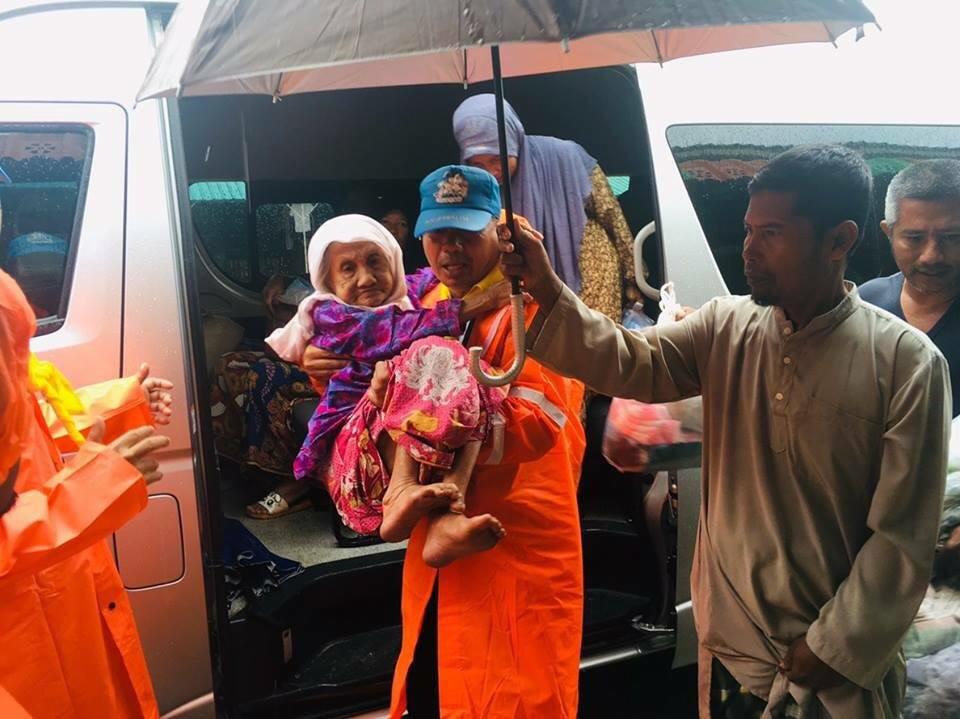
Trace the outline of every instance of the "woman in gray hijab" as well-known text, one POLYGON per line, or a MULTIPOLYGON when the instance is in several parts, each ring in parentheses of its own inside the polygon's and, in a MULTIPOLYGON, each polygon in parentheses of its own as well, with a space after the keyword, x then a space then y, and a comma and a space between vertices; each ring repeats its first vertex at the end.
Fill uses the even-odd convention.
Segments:
MULTIPOLYGON (((560 277, 587 305, 619 322, 624 308, 640 297, 635 282, 632 234, 606 176, 594 158, 575 142, 540 136, 528 136, 513 108, 507 103, 505 112, 510 178, 515 211, 529 220, 533 226, 544 234, 547 251, 560 277)), ((494 94, 482 94, 468 98, 456 110, 453 117, 453 128, 463 162, 490 171, 502 184, 494 94)))

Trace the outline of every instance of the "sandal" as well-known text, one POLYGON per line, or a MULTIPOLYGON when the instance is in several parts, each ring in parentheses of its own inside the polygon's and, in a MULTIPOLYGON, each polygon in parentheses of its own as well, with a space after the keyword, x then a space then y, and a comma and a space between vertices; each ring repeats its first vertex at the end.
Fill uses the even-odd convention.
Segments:
POLYGON ((264 498, 253 504, 247 506, 245 511, 248 517, 260 520, 274 519, 304 510, 311 506, 312 500, 308 497, 304 497, 291 505, 282 495, 275 491, 267 494, 264 498))

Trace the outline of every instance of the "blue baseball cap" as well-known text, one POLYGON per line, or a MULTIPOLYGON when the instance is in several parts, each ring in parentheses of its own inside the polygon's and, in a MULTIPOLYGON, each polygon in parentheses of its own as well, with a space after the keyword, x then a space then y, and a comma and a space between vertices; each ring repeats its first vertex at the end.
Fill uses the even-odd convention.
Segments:
POLYGON ((484 170, 464 165, 449 165, 434 171, 425 177, 420 186, 421 206, 414 233, 415 237, 421 237, 427 232, 444 229, 457 229, 470 232, 479 232, 493 219, 498 218, 501 211, 500 189, 495 177, 484 170))

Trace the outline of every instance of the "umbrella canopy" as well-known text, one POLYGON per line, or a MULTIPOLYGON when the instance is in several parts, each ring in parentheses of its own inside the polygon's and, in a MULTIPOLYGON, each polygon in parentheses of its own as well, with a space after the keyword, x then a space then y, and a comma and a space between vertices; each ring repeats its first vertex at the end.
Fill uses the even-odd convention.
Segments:
POLYGON ((442 83, 474 84, 493 78, 490 45, 500 45, 504 77, 642 62, 663 62, 689 56, 743 48, 805 42, 831 42, 850 29, 876 21, 860 0, 457 0, 379 0, 375 2, 318 2, 314 0, 189 0, 178 7, 137 98, 229 94, 264 94, 276 96, 335 89, 442 83))
MULTIPOLYGON (((137 99, 176 95, 267 94, 277 98, 290 94, 353 88, 444 83, 471 83, 494 79, 502 177, 508 177, 502 77, 643 62, 663 62, 680 57, 750 47, 812 41, 832 41, 850 29, 875 20, 859 0, 456 0, 379 0, 375 2, 299 0, 193 0, 178 7, 137 99)), ((514 381, 525 361, 524 310, 519 279, 512 278, 512 327, 515 353, 514 364, 502 375, 486 375, 481 368, 481 347, 470 348, 471 371, 484 384, 500 386, 514 381)), ((509 181, 503 187, 507 224, 515 231, 509 181)))

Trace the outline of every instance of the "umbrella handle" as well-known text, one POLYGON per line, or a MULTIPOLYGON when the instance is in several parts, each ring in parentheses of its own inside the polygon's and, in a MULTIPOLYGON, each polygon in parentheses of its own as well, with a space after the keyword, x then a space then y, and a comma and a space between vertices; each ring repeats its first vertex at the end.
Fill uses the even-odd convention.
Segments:
POLYGON ((470 369, 473 376, 482 384, 487 386, 500 387, 511 384, 519 375, 523 367, 526 356, 524 300, 523 295, 515 294, 511 296, 511 323, 515 354, 513 364, 504 374, 496 375, 489 375, 484 372, 481 366, 481 357, 484 350, 480 347, 470 347, 470 369))

